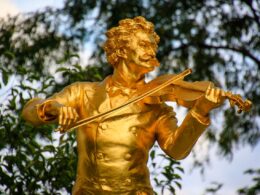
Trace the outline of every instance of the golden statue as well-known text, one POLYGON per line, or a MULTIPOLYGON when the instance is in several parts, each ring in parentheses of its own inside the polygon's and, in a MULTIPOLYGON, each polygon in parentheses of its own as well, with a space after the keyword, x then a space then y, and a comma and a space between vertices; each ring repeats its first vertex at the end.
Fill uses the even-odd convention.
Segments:
POLYGON ((222 104, 225 99, 229 99, 232 104, 238 104, 241 110, 249 110, 251 101, 242 102, 240 96, 215 88, 211 82, 198 82, 190 83, 183 81, 183 77, 191 72, 187 71, 179 75, 164 75, 148 83, 144 81, 145 75, 159 65, 156 55, 159 37, 154 31, 153 23, 147 21, 142 17, 137 17, 133 19, 125 19, 120 21, 118 26, 111 29, 107 32, 107 40, 104 45, 108 61, 114 68, 113 75, 107 77, 101 82, 78 82, 64 88, 61 92, 57 93, 45 100, 38 98, 31 99, 25 106, 22 114, 25 120, 34 125, 40 125, 50 123, 56 123, 60 126, 58 130, 63 133, 76 127, 78 155, 77 178, 73 190, 73 195, 98 194, 120 194, 149 195, 154 193, 149 178, 149 172, 147 165, 149 151, 156 140, 164 152, 174 159, 179 160, 185 158, 190 152, 197 140, 210 123, 209 112, 222 104), (167 106, 163 101, 174 101, 181 105, 188 107, 189 111, 181 125, 177 127, 177 120, 172 107, 167 106))

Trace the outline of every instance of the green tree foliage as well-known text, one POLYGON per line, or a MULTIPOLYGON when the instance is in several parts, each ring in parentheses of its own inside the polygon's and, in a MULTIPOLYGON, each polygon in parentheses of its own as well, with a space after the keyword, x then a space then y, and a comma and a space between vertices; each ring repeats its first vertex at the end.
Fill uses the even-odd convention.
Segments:
POLYGON ((245 174, 253 175, 253 184, 250 186, 239 189, 238 192, 241 195, 255 195, 260 193, 260 169, 256 170, 255 170, 250 169, 246 171, 245 174))
MULTIPOLYGON (((75 134, 67 134, 59 137, 53 132, 54 126, 33 127, 25 123, 20 116, 22 107, 31 98, 37 96, 44 98, 75 81, 94 81, 101 80, 113 70, 107 64, 102 48, 102 44, 105 39, 105 33, 108 28, 115 26, 120 19, 142 15, 155 24, 156 31, 161 38, 158 55, 161 64, 160 73, 176 73, 190 66, 195 70, 190 79, 195 80, 212 80, 220 87, 241 93, 253 101, 254 107, 250 113, 238 115, 231 109, 226 109, 224 115, 223 129, 219 131, 213 127, 207 131, 207 137, 212 143, 216 144, 224 156, 231 156, 236 147, 245 144, 252 146, 257 144, 260 136, 259 123, 260 106, 259 102, 260 88, 260 76, 259 72, 260 64, 260 1, 241 0, 233 1, 214 0, 210 1, 180 0, 173 1, 145 0, 138 1, 114 0, 107 1, 101 0, 65 0, 63 7, 58 9, 48 8, 32 13, 22 14, 4 19, 0 19, 0 68, 1 80, 0 84, 1 92, 0 125, 0 191, 11 194, 57 194, 71 191, 72 185, 75 178, 76 160, 76 152, 75 134), (94 45, 92 49, 84 48, 91 53, 91 59, 85 64, 81 63, 79 55, 87 43, 94 45)), ((168 159, 169 164, 161 168, 165 178, 155 182, 163 190, 162 186, 167 186, 174 193, 173 187, 180 186, 179 177, 170 167, 181 169, 178 163, 168 159)))

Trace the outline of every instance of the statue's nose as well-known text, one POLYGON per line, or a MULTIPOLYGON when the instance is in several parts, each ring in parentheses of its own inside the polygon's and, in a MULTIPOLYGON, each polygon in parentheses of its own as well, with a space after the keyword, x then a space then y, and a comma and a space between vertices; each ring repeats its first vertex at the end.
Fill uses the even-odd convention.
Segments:
POLYGON ((147 54, 151 57, 154 58, 156 55, 155 51, 151 48, 150 49, 149 47, 148 52, 147 54))

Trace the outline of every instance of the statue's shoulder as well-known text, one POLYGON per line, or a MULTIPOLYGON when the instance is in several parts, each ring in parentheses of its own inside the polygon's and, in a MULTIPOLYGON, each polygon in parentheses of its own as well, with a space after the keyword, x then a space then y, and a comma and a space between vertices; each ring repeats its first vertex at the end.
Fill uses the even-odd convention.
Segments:
POLYGON ((87 82, 76 82, 70 85, 70 87, 77 88, 80 90, 87 91, 95 91, 98 86, 99 86, 101 82, 91 82, 85 81, 87 82))

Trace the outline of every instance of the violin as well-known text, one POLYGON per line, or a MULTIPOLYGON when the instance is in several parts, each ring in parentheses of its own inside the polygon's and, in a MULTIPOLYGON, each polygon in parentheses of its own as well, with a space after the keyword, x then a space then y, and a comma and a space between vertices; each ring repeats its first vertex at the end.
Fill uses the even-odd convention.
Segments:
MULTIPOLYGON (((105 117, 111 114, 119 111, 129 105, 135 103, 142 101, 143 103, 150 104, 158 104, 167 101, 173 101, 187 108, 191 108, 195 104, 196 100, 205 95, 206 91, 209 87, 214 87, 213 83, 208 81, 204 81, 188 82, 183 80, 187 75, 191 74, 192 70, 188 69, 176 75, 170 74, 160 76, 144 85, 145 86, 138 90, 138 92, 127 102, 117 107, 100 114, 84 119, 78 121, 69 129, 64 131, 69 132, 76 128, 90 123, 101 117, 105 117)), ((249 99, 243 100, 240 94, 233 94, 233 93, 229 91, 226 91, 222 94, 229 100, 231 107, 238 106, 238 113, 241 113, 242 111, 247 112, 251 109, 252 103, 249 99)), ((56 131, 64 130, 61 126, 56 131)))
MULTIPOLYGON (((144 102, 152 104, 155 103, 167 102, 168 101, 175 102, 178 104, 187 108, 192 108, 196 100, 205 95, 206 92, 209 87, 214 88, 214 84, 209 81, 203 81, 189 82, 179 79, 174 82, 168 87, 163 88, 158 94, 152 95, 145 98, 144 102), (164 92, 165 88, 167 90, 164 92)), ((234 94, 230 91, 224 91, 221 89, 225 98, 229 100, 230 106, 233 107, 237 106, 238 108, 237 112, 239 113, 243 112, 247 112, 251 109, 252 105, 251 101, 247 99, 243 100, 242 96, 238 94, 234 94)), ((169 75, 164 75, 160 76, 153 80, 148 83, 145 88, 153 88, 164 83, 175 75, 167 74, 169 75)))

